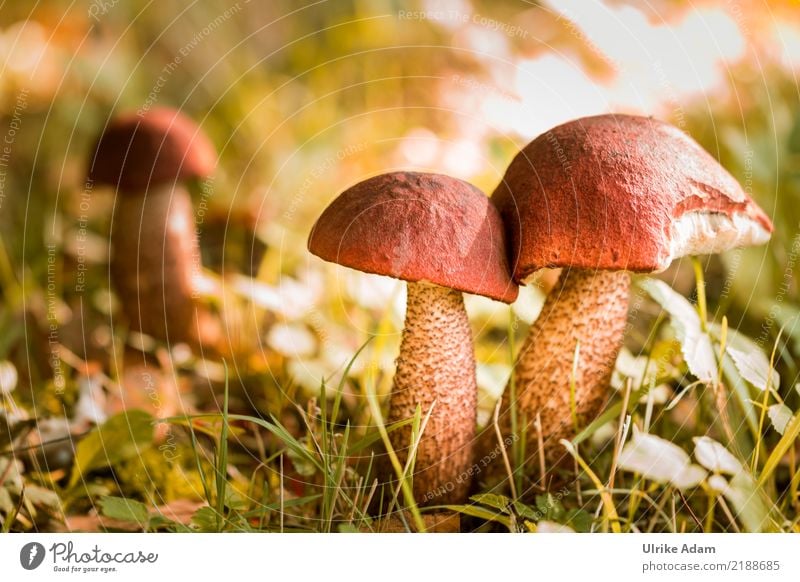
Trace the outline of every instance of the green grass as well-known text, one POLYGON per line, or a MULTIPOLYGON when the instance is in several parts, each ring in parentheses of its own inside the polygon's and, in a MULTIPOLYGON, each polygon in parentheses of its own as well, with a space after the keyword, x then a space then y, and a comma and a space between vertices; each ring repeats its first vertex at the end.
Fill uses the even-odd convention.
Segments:
MULTIPOLYGON (((386 522, 381 516, 392 515, 408 530, 425 531, 424 514, 439 511, 461 512, 463 531, 535 531, 541 522, 556 523, 581 531, 798 531, 798 486, 796 448, 800 427, 800 415, 794 414, 779 434, 767 416, 768 407, 796 399, 791 388, 778 392, 768 373, 765 388, 760 393, 742 379, 736 364, 721 365, 714 385, 694 381, 685 363, 677 356, 668 317, 657 316, 647 338, 647 366, 660 369, 647 385, 643 376, 637 386, 629 379, 599 417, 580 429, 573 441, 561 443, 575 461, 575 471, 558 470, 558 490, 545 492, 531 478, 539 473, 539 456, 511 447, 513 487, 477 493, 468 505, 419 508, 413 498, 414 451, 431 411, 411 418, 413 443, 408 461, 402 466, 387 436, 400 425, 385 426, 374 375, 364 388, 364 400, 371 422, 354 428, 349 417, 363 418, 363 412, 343 409, 343 398, 355 364, 372 342, 366 341, 349 361, 332 393, 326 381, 321 385, 318 399, 311 398, 305 408, 286 403, 302 424, 290 430, 277 416, 231 413, 231 383, 226 363, 220 411, 166 418, 177 446, 186 456, 177 473, 196 487, 188 493, 198 502, 193 514, 183 521, 166 518, 158 507, 166 499, 147 451, 158 450, 159 443, 132 426, 134 410, 108 421, 96 438, 89 434, 80 438, 74 467, 60 473, 28 472, 18 475, 27 487, 12 487, 9 450, 21 457, 24 447, 4 445, 5 470, 0 472, 0 486, 13 504, 1 513, 3 531, 54 528, 62 513, 79 514, 93 508, 110 520, 96 527, 157 531, 381 531, 386 522), (693 437, 711 434, 740 461, 753 485, 750 498, 732 503, 709 485, 708 476, 700 485, 684 490, 620 468, 616 460, 623 445, 630 440, 630 426, 663 438, 691 453, 693 437), (375 478, 375 459, 377 454, 388 454, 398 478, 394 487, 380 486, 375 478), (28 495, 31 485, 56 493, 58 510, 28 495), (654 404, 650 392, 663 383, 672 387, 669 402, 654 404), (743 384, 748 398, 732 398, 729 385, 743 384), (135 475, 148 474, 149 490, 137 489, 135 475), (671 413, 680 408, 691 415, 678 424, 671 413), (594 437, 610 427, 613 437, 598 442, 594 437), (746 422, 747 415, 756 415, 757 425, 746 422), (104 447, 94 451, 89 443, 97 441, 104 447), (671 353, 670 363, 657 359, 671 353)), ((716 362, 726 364, 729 335, 725 318, 715 331, 716 362)), ((769 356, 770 369, 779 361, 780 333, 769 356)), ((513 427, 518 426, 518 411, 512 410, 513 427)), ((566 377, 565 389, 574 383, 566 377)))
MULTIPOLYGON (((799 531, 797 445, 800 434, 800 415, 792 411, 798 396, 787 374, 776 387, 770 369, 782 369, 783 334, 779 332, 767 354, 742 334, 730 330, 725 316, 719 325, 707 320, 703 299, 696 306, 701 328, 713 346, 718 375, 712 383, 697 382, 681 354, 669 313, 652 304, 654 315, 641 350, 646 372, 635 384, 630 377, 600 415, 578 431, 572 442, 563 442, 564 452, 574 458, 573 470, 548 468, 550 491, 542 489, 538 451, 526 452, 522 434, 508 451, 509 485, 476 491, 468 505, 418 507, 413 497, 414 451, 431 412, 419 410, 412 420, 412 452, 404 466, 390 446, 389 433, 400 427, 383 423, 384 379, 372 364, 356 373, 360 360, 376 362, 375 343, 370 336, 354 353, 334 385, 322 381, 317 397, 296 403, 285 397, 273 412, 232 412, 234 384, 226 361, 218 410, 199 411, 157 421, 145 412, 131 410, 107 421, 101 429, 75 436, 76 456, 71 466, 48 472, 41 464, 22 471, 8 462, 14 458, 24 459, 37 449, 23 444, 28 432, 9 432, 0 452, 0 503, 3 532, 68 528, 68 517, 94 512, 104 516, 92 528, 144 531, 255 531, 376 532, 388 527, 388 515, 408 531, 426 531, 424 516, 445 510, 461 513, 462 531, 534 531, 544 522, 583 531, 615 532, 672 531, 799 531), (699 485, 683 489, 625 469, 618 464, 621 449, 631 442, 633 428, 679 446, 695 462, 693 438, 710 434, 743 466, 742 476, 723 475, 747 495, 722 494, 711 486, 712 471, 699 485), (164 442, 153 438, 152 425, 168 422, 178 461, 162 458, 164 442), (395 486, 380 485, 375 474, 377 455, 388 454, 397 477, 395 486), (170 504, 187 499, 195 503, 192 513, 178 520, 167 516, 170 504), (776 427, 770 412, 780 405, 791 413, 784 426, 776 427), (654 402, 655 386, 668 385, 668 401, 654 402)), ((32 404, 14 392, 4 395, 6 410, 26 408, 32 404)), ((69 388, 51 408, 69 411, 76 397, 69 388)), ((505 343, 512 362, 517 339, 512 327, 505 343)), ((528 426, 516 409, 512 409, 512 427, 528 426)), ((574 378, 564 378, 565 390, 574 385, 574 378)), ((47 414, 43 399, 36 408, 47 414)), ((698 298, 705 283, 698 278, 698 298)))

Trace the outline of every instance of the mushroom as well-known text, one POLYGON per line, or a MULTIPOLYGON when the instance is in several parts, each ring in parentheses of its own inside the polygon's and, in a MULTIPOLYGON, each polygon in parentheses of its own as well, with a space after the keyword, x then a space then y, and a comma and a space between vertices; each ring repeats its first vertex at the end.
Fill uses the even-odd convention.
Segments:
POLYGON ((89 169, 90 183, 101 183, 116 188, 118 193, 111 228, 112 255, 111 276, 121 301, 122 307, 133 329, 165 341, 196 344, 215 344, 216 324, 196 301, 195 282, 201 268, 201 264, 190 195, 183 181, 207 177, 215 169, 217 157, 213 145, 195 123, 178 111, 167 108, 156 108, 141 115, 129 114, 118 117, 109 124, 97 142, 89 169))
MULTIPOLYGON (((473 340, 461 292, 483 295, 510 304, 519 292, 510 275, 501 217, 486 195, 468 183, 444 175, 408 172, 396 172, 373 177, 346 190, 330 204, 314 225, 308 244, 309 251, 325 260, 365 272, 407 280, 407 311, 387 418, 391 424, 413 417, 418 406, 424 416, 433 410, 417 446, 413 490, 419 504, 457 503, 465 499, 470 483, 470 468, 477 410, 477 390, 473 340)), ((406 425, 390 433, 391 445, 404 465, 411 443, 411 427, 406 425)), ((388 465, 384 463, 383 478, 392 478, 388 465)))
MULTIPOLYGON (((595 418, 607 398, 607 388, 626 329, 630 273, 650 273, 664 271, 674 259, 689 255, 720 253, 733 247, 763 244, 770 238, 772 222, 724 168, 685 133, 672 126, 650 118, 626 115, 602 115, 570 121, 536 138, 515 157, 492 198, 503 216, 512 255, 515 281, 522 282, 540 268, 563 268, 559 282, 548 296, 541 314, 522 345, 514 373, 518 416, 527 418, 527 454, 536 455, 538 436, 533 424, 538 414, 547 462, 558 463, 562 451, 558 441, 575 436, 571 404, 571 382, 575 382, 574 401, 578 419, 587 422, 595 418)), ((511 392, 507 389, 503 397, 500 421, 503 435, 511 430, 511 392)), ((481 435, 481 449, 498 446, 492 430, 481 435)))

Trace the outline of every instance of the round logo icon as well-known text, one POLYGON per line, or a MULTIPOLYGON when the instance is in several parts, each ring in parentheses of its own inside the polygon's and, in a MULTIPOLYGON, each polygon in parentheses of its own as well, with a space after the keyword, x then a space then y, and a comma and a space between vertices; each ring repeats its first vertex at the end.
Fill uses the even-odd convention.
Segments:
POLYGON ((20 562, 23 568, 27 570, 33 570, 39 567, 42 563, 45 557, 46 552, 44 546, 37 542, 31 542, 24 545, 20 551, 20 562))

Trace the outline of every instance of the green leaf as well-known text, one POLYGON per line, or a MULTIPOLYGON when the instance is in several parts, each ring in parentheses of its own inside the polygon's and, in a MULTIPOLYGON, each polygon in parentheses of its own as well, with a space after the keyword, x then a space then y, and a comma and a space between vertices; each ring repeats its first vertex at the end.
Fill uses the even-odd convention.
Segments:
POLYGON ((101 426, 94 429, 82 440, 77 444, 74 464, 69 486, 73 487, 79 482, 81 478, 96 469, 109 466, 113 467, 122 461, 133 458, 140 454, 141 450, 149 446, 153 440, 153 417, 144 411, 132 410, 114 416, 101 426))
POLYGON ((442 508, 458 512, 462 514, 478 518, 503 524, 505 527, 510 529, 511 525, 511 521, 509 517, 504 515, 501 513, 494 512, 488 509, 472 505, 445 505, 442 508))
POLYGON ((287 455, 291 461, 294 469, 300 476, 307 477, 314 475, 317 471, 317 466, 309 459, 311 458, 309 454, 299 454, 295 448, 287 448, 287 455))
POLYGON ((800 414, 796 414, 788 423, 781 438, 773 449, 762 470, 759 480, 759 485, 763 486, 779 464, 781 460, 786 453, 795 443, 800 436, 800 414))
POLYGON ((695 445, 695 456, 700 464, 711 472, 720 473, 726 473, 734 475, 744 470, 743 464, 725 447, 720 443, 706 436, 693 438, 695 445))
POLYGON ((576 532, 589 532, 592 522, 592 517, 589 513, 582 509, 577 508, 569 510, 566 514, 565 525, 571 526, 576 532))
POLYGON ((656 279, 645 278, 639 281, 639 286, 649 294, 668 313, 684 358, 690 371, 695 377, 704 382, 711 382, 718 376, 716 360, 711 340, 702 328, 700 319, 694 307, 690 302, 664 282, 656 279))
POLYGON ((14 509, 15 505, 8 490, 4 488, 0 487, 0 514, 7 515, 11 513, 14 509))
POLYGON ((269 511, 278 511, 282 508, 287 509, 285 508, 299 507, 313 502, 321 498, 321 493, 307 496, 284 500, 283 502, 278 501, 268 504, 258 506, 258 508, 241 514, 242 517, 247 518, 258 517, 269 511))
POLYGON ((619 468, 641 474, 647 478, 662 483, 668 482, 680 489, 685 489, 697 486, 706 476, 706 471, 700 467, 692 464, 688 454, 672 442, 655 435, 634 432, 634 437, 624 447, 619 457, 619 468))
MULTIPOLYGON (((726 352, 731 358, 741 377, 760 390, 765 390, 768 384, 772 388, 777 390, 780 384, 780 376, 770 365, 769 359, 760 346, 754 341, 745 335, 733 329, 727 329, 726 352)), ((721 326, 712 323, 709 327, 713 335, 719 339, 721 335, 721 326)))
POLYGON ((46 507, 52 510, 57 511, 61 509, 61 500, 56 492, 46 488, 34 485, 27 485, 24 491, 26 499, 38 507, 46 507))
POLYGON ((22 470, 22 463, 13 457, 8 457, 0 456, 0 476, 3 476, 2 487, 16 494, 20 493, 23 485, 22 470))
POLYGON ((196 526, 200 531, 207 532, 218 532, 218 513, 213 507, 205 506, 197 510, 193 515, 191 519, 192 524, 196 526))
MULTIPOLYGON (((740 408, 744 415, 744 419, 754 438, 758 433, 758 415, 752 402, 750 392, 751 390, 738 371, 730 356, 727 356, 722 359, 722 366, 725 378, 732 389, 740 408)), ((743 451, 748 451, 752 450, 752 445, 743 446, 743 443, 738 442, 743 451)), ((743 435, 743 431, 737 431, 737 443, 740 439, 740 434, 743 435)))
POLYGON ((149 518, 147 526, 148 532, 154 532, 160 530, 164 530, 179 533, 192 533, 192 529, 181 523, 177 522, 165 517, 165 516, 156 514, 149 518))
POLYGON ((769 523, 769 509, 750 474, 742 472, 733 477, 729 482, 729 486, 725 489, 724 494, 736 511, 736 516, 741 522, 747 532, 756 533, 765 531, 769 523))
POLYGON ((501 511, 507 513, 512 500, 505 496, 489 493, 473 495, 470 500, 476 503, 490 507, 501 511))
POLYGON ((536 522, 543 517, 542 513, 535 509, 518 501, 514 501, 513 505, 515 513, 520 517, 536 522))
POLYGON ((133 522, 144 526, 148 521, 149 513, 146 505, 138 501, 120 497, 106 496, 99 500, 101 512, 106 517, 120 521, 133 522))
POLYGON ((793 415, 792 410, 783 404, 774 404, 768 408, 768 415, 775 429, 779 434, 783 435, 787 426, 791 420, 793 415))
POLYGON ((558 521, 563 517, 564 509, 561 503, 549 493, 545 494, 536 496, 536 505, 539 511, 542 515, 544 519, 550 519, 558 521))
MULTIPOLYGON (((348 453, 351 455, 358 453, 370 447, 381 440, 381 435, 379 430, 370 430, 367 434, 356 441, 348 447, 348 453)), ((405 426, 412 424, 414 418, 407 418, 407 419, 393 423, 385 428, 386 432, 389 434, 405 426)))
POLYGON ((726 351, 733 361, 741 376, 756 388, 762 391, 766 390, 768 385, 772 387, 776 387, 779 380, 778 373, 769 366, 769 362, 761 351, 755 351, 745 352, 729 346, 726 351))

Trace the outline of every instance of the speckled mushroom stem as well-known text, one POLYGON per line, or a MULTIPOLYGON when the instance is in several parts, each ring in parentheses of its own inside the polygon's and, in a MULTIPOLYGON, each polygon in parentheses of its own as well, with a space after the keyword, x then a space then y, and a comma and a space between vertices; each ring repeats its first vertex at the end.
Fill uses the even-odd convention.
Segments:
MULTIPOLYGON (((627 317, 630 277, 626 271, 597 271, 572 269, 563 271, 558 283, 548 296, 540 316, 532 326, 520 351, 514 372, 517 402, 518 433, 526 432, 526 454, 528 468, 538 467, 538 436, 534 423, 538 412, 540 416, 546 464, 552 467, 570 458, 559 443, 559 439, 571 439, 575 434, 570 392, 576 346, 580 342, 579 360, 575 375, 575 408, 580 428, 595 418, 607 399, 610 379, 623 340, 627 317)), ((511 391, 509 385, 504 392, 499 421, 503 435, 511 434, 511 391)), ((491 427, 481 434, 480 450, 482 454, 490 454, 498 445, 495 431, 491 427)), ((496 474, 502 463, 494 463, 492 474, 496 474)))
POLYGON ((194 218, 189 193, 182 185, 170 185, 152 187, 146 192, 126 192, 118 194, 111 235, 112 249, 111 274, 125 313, 134 329, 171 343, 180 342, 209 345, 216 341, 217 331, 210 315, 198 305, 194 293, 194 276, 201 268, 200 253, 194 227, 194 218))
MULTIPOLYGON (((392 423, 413 417, 417 406, 421 408, 423 419, 433 405, 433 411, 418 445, 413 480, 413 491, 418 505, 437 505, 465 501, 470 484, 469 473, 472 456, 471 452, 476 425, 477 401, 476 373, 472 335, 461 292, 427 283, 409 283, 405 324, 390 403, 388 420, 392 423)), ((412 428, 408 425, 390 433, 391 443, 404 465, 411 445, 412 428)), ((395 473, 386 473, 387 479, 396 480, 395 473)))

